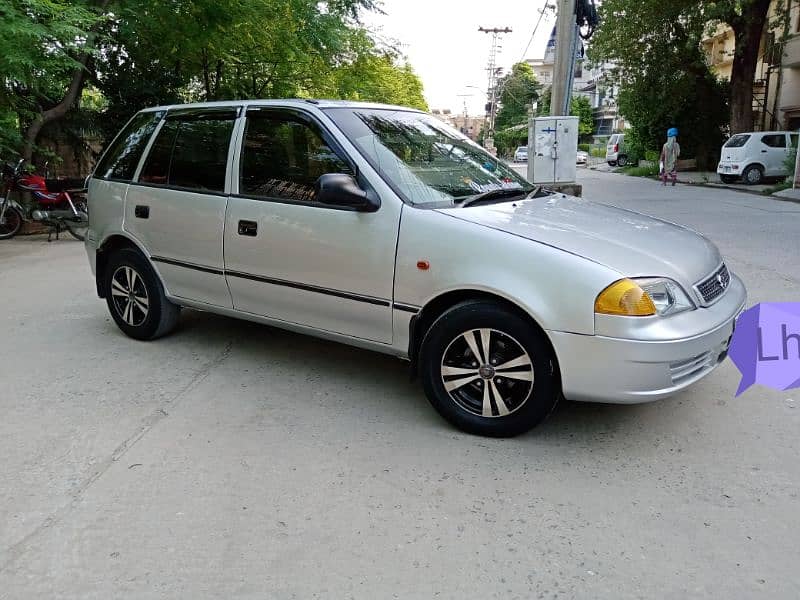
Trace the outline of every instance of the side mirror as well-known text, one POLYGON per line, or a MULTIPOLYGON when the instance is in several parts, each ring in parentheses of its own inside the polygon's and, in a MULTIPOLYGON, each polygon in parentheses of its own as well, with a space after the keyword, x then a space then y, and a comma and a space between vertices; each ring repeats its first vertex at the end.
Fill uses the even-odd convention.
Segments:
POLYGON ((363 212, 376 212, 380 206, 380 200, 374 193, 361 189, 355 179, 350 175, 339 173, 328 173, 319 177, 315 185, 315 199, 322 204, 350 209, 363 212))

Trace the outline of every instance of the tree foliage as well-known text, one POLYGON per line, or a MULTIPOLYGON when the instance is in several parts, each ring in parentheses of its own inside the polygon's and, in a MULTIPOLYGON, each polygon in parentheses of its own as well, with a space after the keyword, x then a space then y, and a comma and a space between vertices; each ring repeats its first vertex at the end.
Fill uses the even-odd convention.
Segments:
POLYGON ((579 117, 579 136, 584 139, 592 135, 594 131, 594 115, 590 100, 587 96, 580 95, 576 95, 571 98, 570 109, 570 115, 579 117))
POLYGON ((613 76, 620 84, 619 109, 634 129, 633 138, 640 141, 644 150, 659 150, 668 128, 674 126, 681 131, 682 155, 696 157, 701 165, 711 163, 719 147, 728 119, 727 93, 725 85, 719 82, 710 70, 701 47, 701 41, 709 23, 707 11, 702 6, 706 3, 683 0, 644 0, 634 3, 623 0, 607 0, 602 5, 603 23, 594 38, 589 51, 591 60, 612 61, 616 66, 613 76))
POLYGON ((394 49, 377 44, 359 22, 362 12, 378 8, 373 0, 138 0, 134 3, 121 0, 5 0, 0 8, 0 123, 13 122, 12 134, 1 134, 2 151, 22 151, 26 137, 31 149, 41 129, 56 121, 66 125, 65 115, 79 111, 82 97, 88 101, 83 108, 94 114, 101 129, 111 136, 129 116, 145 106, 177 102, 274 97, 326 97, 380 101, 426 108, 421 82, 412 69, 394 49), (88 84, 103 97, 100 103, 82 93, 88 84))
POLYGON ((761 38, 771 0, 636 0, 605 0, 600 7, 602 23, 593 40, 589 55, 595 60, 612 61, 618 65, 623 90, 627 89, 629 94, 638 90, 653 98, 650 92, 659 93, 671 104, 675 96, 687 92, 685 85, 700 85, 704 88, 697 94, 687 93, 686 102, 711 100, 710 106, 695 105, 694 109, 707 116, 715 124, 729 124, 732 132, 748 131, 753 129, 752 86, 756 71, 761 38), (714 84, 709 76, 709 68, 699 45, 705 34, 721 21, 733 29, 736 46, 730 83, 723 87, 714 84), (721 120, 716 112, 723 98, 730 98, 729 116, 721 120), (660 85, 656 90, 647 89, 645 82, 660 85))
POLYGON ((537 81, 532 68, 529 64, 522 62, 513 65, 511 72, 499 80, 498 85, 500 92, 499 99, 500 107, 495 120, 495 130, 502 130, 512 126, 527 123, 531 104, 539 95, 540 85, 537 81))

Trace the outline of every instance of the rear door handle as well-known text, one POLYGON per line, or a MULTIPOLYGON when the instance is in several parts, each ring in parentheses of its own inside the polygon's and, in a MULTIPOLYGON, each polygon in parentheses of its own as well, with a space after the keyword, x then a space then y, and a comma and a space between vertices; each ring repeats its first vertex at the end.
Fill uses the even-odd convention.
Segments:
POLYGON ((149 218, 149 206, 145 205, 136 205, 134 213, 136 218, 147 219, 149 218))
POLYGON ((257 223, 253 221, 241 220, 238 223, 238 233, 239 235, 255 237, 257 234, 257 223))

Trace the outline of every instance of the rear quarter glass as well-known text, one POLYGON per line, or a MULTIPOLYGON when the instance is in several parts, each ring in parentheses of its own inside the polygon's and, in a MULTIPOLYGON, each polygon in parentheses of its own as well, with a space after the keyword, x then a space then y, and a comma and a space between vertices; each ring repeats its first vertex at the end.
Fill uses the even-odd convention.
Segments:
POLYGON ((132 118, 109 146, 94 171, 94 176, 103 179, 114 179, 128 181, 132 179, 145 148, 156 127, 163 116, 165 111, 139 113, 132 118))

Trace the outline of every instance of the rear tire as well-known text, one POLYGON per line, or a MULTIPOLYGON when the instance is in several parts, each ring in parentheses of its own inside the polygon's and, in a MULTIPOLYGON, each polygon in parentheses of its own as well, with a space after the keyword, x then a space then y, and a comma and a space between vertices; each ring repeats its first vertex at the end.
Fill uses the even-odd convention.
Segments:
POLYGON ((140 340, 153 340, 170 332, 177 324, 181 307, 170 302, 165 296, 163 287, 148 260, 139 252, 131 248, 125 248, 112 253, 105 269, 103 287, 108 307, 113 319, 121 330, 130 337, 140 340))
POLYGON ((620 157, 619 155, 617 162, 617 166, 621 167, 625 167, 628 163, 627 156, 623 155, 621 155, 620 157))
POLYGON ((453 307, 435 321, 423 339, 419 361, 419 370, 427 397, 439 414, 458 428, 469 433, 493 437, 511 437, 526 432, 544 420, 553 411, 559 396, 559 389, 556 362, 546 338, 537 328, 516 313, 490 301, 469 301, 453 307))
POLYGON ((763 170, 760 166, 756 165, 749 165, 744 171, 742 175, 743 181, 749 185, 757 185, 763 182, 764 176, 763 170))
POLYGON ((615 167, 616 165, 617 167, 617 162, 615 161, 607 161, 609 166, 615 167))
POLYGON ((0 240, 9 239, 15 236, 21 229, 23 221, 23 217, 19 210, 14 207, 7 207, 3 216, 4 222, 0 224, 0 240))

